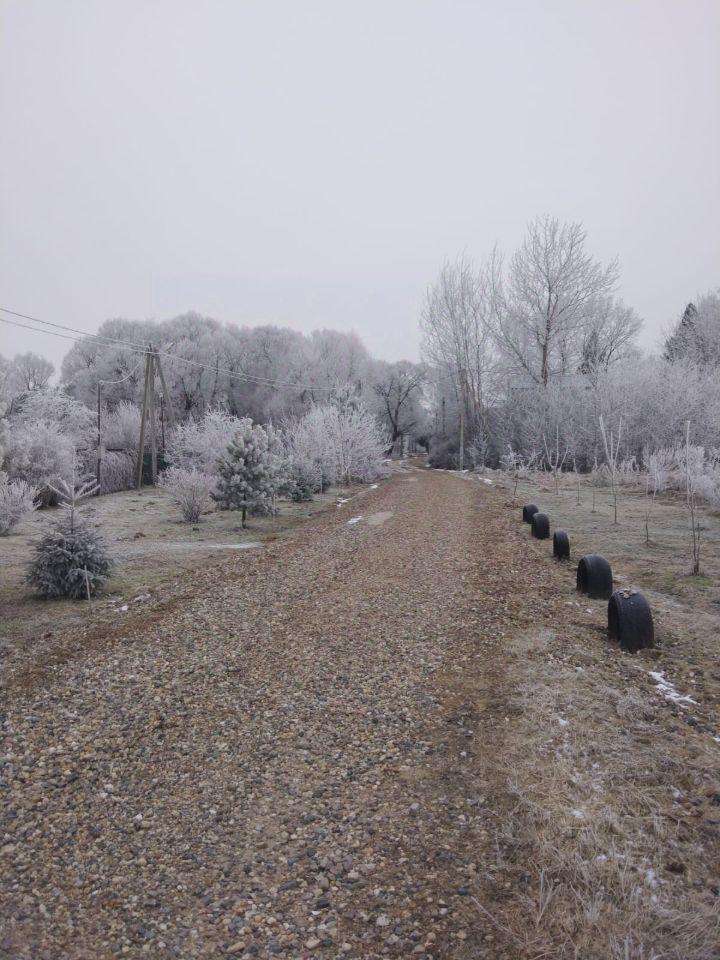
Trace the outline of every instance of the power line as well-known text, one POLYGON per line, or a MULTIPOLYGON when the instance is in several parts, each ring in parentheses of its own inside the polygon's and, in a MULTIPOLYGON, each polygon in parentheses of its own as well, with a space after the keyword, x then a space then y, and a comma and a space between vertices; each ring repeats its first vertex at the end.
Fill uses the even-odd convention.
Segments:
POLYGON ((43 330, 1 317, 0 321, 37 332, 53 335, 77 342, 83 342, 89 340, 103 346, 111 344, 121 344, 136 352, 148 353, 153 352, 170 360, 184 363, 209 370, 236 380, 267 386, 286 386, 302 389, 332 392, 334 388, 314 384, 260 377, 249 374, 241 374, 228 368, 210 364, 173 354, 168 351, 151 348, 149 344, 115 338, 107 338, 102 335, 90 334, 62 325, 45 321, 1 307, 1 311, 39 323, 45 324, 59 330, 65 330, 82 334, 81 338, 66 334, 43 330))

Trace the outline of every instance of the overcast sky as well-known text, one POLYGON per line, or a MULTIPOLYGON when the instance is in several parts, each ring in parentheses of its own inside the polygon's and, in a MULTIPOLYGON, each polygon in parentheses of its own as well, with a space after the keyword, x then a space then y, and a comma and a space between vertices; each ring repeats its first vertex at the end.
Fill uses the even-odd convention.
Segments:
MULTIPOLYGON (((445 260, 464 252, 480 260, 496 241, 508 251, 520 242, 526 221, 541 213, 585 222, 591 251, 603 260, 619 255, 622 268, 621 294, 646 320, 645 342, 651 344, 697 292, 720 285, 720 0, 327 0, 0 0, 0 305, 91 332, 107 317, 165 318, 190 309, 227 321, 357 330, 373 354, 389 359, 419 357, 418 313, 424 290, 445 260)), ((70 343, 0 325, 0 353, 34 349, 58 361, 70 343)))

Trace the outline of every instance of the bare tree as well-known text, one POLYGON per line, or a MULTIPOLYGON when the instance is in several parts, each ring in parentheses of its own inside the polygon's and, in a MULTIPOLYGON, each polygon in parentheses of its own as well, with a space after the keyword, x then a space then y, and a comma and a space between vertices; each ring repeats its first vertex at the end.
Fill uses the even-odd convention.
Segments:
POLYGON ((11 379, 16 393, 24 393, 43 388, 47 386, 53 374, 55 369, 52 363, 43 357, 31 352, 15 355, 11 365, 11 379))
POLYGON ((605 268, 585 251, 586 232, 580 223, 560 224, 558 220, 547 216, 531 221, 524 242, 511 259, 507 279, 503 279, 501 262, 495 257, 492 274, 494 332, 499 346, 517 368, 534 381, 546 385, 554 374, 568 372, 579 357, 583 335, 590 326, 593 305, 611 293, 618 277, 618 266, 615 260, 605 268))
POLYGON ((617 507, 619 454, 622 431, 622 417, 619 421, 617 435, 611 430, 606 429, 602 414, 599 419, 600 431, 605 452, 607 465, 607 469, 609 474, 613 499, 614 511, 614 523, 617 524, 618 520, 617 507))
POLYGON ((459 409, 463 410, 469 436, 488 433, 488 409, 496 393, 497 381, 497 361, 490 324, 489 278, 486 270, 477 270, 468 258, 462 257, 455 262, 444 265, 436 282, 428 291, 421 317, 421 327, 423 334, 423 352, 425 359, 446 374, 446 379, 451 383, 459 409))
POLYGON ((373 389, 381 401, 383 413, 390 429, 391 440, 393 444, 401 436, 405 435, 416 426, 419 416, 418 402, 421 398, 422 386, 425 379, 425 371, 421 366, 407 362, 379 364, 373 389))

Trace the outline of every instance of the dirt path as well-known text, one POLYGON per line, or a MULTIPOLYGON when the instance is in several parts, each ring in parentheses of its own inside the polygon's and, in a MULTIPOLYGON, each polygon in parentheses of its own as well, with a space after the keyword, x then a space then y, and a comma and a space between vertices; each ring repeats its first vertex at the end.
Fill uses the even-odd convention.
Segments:
POLYGON ((523 784, 522 758, 538 741, 555 751, 557 744, 526 712, 519 686, 534 655, 544 668, 554 658, 545 645, 564 599, 556 596, 562 577, 536 548, 526 549, 501 493, 468 478, 410 468, 258 552, 235 554, 209 571, 179 579, 173 594, 142 617, 132 611, 116 628, 92 628, 31 670, 20 667, 6 689, 5 772, 0 956, 16 958, 197 957, 349 957, 502 958, 566 956, 562 933, 553 928, 554 952, 535 936, 548 909, 529 863, 534 843, 521 844, 508 827, 520 804, 508 783, 507 756, 516 758, 518 790, 523 784))

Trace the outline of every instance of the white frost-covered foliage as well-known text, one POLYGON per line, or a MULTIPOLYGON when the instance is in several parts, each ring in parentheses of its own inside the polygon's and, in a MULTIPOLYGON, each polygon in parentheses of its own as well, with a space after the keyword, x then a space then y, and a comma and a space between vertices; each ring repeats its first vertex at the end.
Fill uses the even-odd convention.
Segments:
POLYGON ((73 472, 74 445, 71 437, 62 431, 58 424, 45 421, 25 422, 20 421, 12 424, 5 460, 5 469, 11 479, 21 479, 38 489, 41 500, 46 505, 57 502, 57 498, 51 487, 58 485, 61 480, 70 480, 73 472))
POLYGON ((202 515, 212 503, 211 495, 215 487, 215 477, 195 469, 188 469, 181 467, 171 467, 160 476, 160 485, 168 491, 174 504, 179 508, 184 520, 188 522, 197 523, 202 515))
POLYGON ((102 426, 103 439, 105 447, 117 451, 136 451, 139 443, 140 429, 140 408, 127 401, 121 401, 113 410, 107 413, 103 419, 102 426))
POLYGON ((332 483, 369 482, 385 474, 384 457, 389 441, 380 428, 375 417, 362 406, 349 403, 315 405, 305 416, 289 426, 287 433, 287 449, 292 466, 318 488, 332 483))
POLYGON ((221 509, 242 510, 242 525, 245 527, 247 512, 259 515, 274 513, 276 495, 287 482, 285 462, 283 456, 282 442, 272 426, 253 425, 250 420, 244 420, 217 465, 218 475, 217 490, 212 494, 221 509))
POLYGON ((12 418, 13 425, 38 423, 54 424, 65 436, 69 437, 74 448, 81 454, 95 444, 96 430, 96 414, 86 406, 59 390, 51 389, 37 389, 25 395, 16 403, 12 418))
POLYGON ((33 512, 38 491, 24 480, 9 480, 6 473, 0 472, 0 536, 8 536, 23 518, 33 512))
POLYGON ((211 475, 216 472, 218 461, 224 456, 235 435, 252 427, 252 421, 247 418, 240 418, 233 416, 222 410, 212 410, 197 420, 190 419, 178 425, 171 435, 167 448, 167 457, 172 466, 188 469, 194 469, 211 475))
POLYGON ((77 510, 83 500, 93 495, 98 490, 93 479, 76 482, 76 461, 73 456, 72 471, 70 482, 61 479, 55 492, 62 505, 64 515, 58 520, 51 523, 49 530, 36 546, 34 555, 28 567, 27 580, 35 589, 41 597, 49 599, 62 597, 76 599, 95 595, 108 579, 112 568, 112 561, 103 540, 85 519, 77 515, 77 510))

